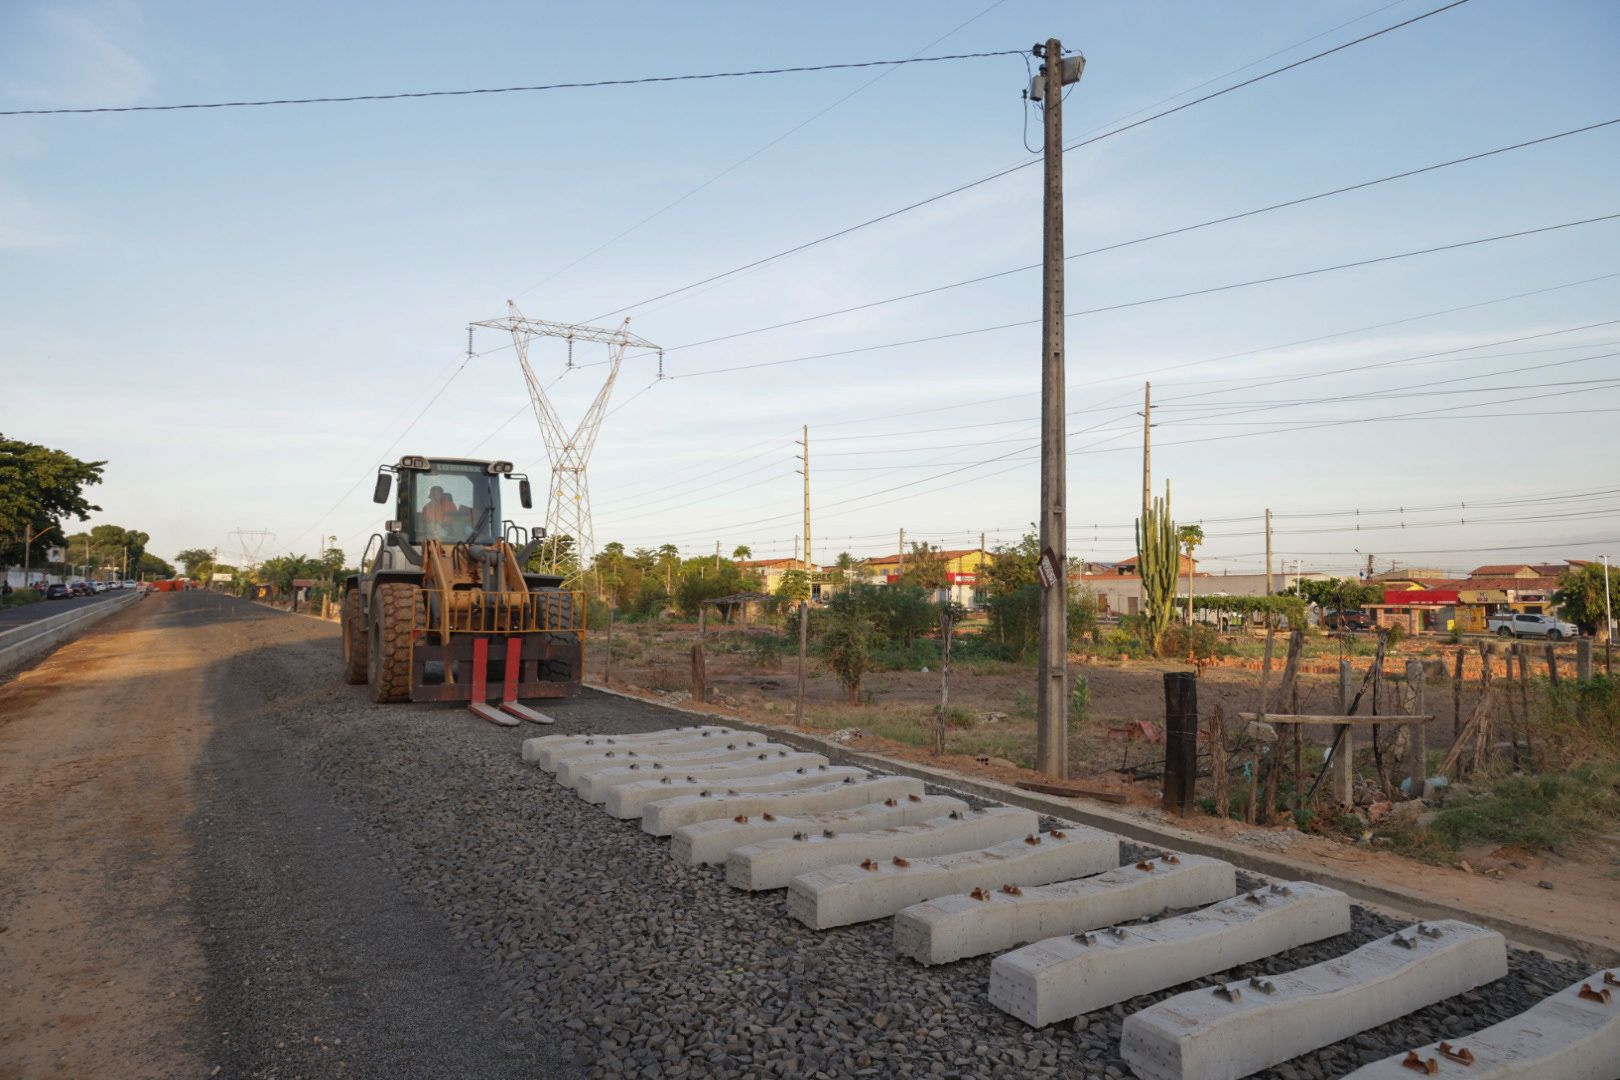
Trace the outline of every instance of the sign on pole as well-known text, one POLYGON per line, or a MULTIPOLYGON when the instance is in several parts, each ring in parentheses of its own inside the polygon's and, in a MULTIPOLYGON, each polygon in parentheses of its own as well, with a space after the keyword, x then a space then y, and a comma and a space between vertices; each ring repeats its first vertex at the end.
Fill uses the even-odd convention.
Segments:
POLYGON ((54 546, 47 549, 47 562, 60 563, 65 562, 66 558, 66 553, 64 548, 54 546))
POLYGON ((1049 547, 1044 549, 1038 561, 1037 568, 1043 589, 1049 589, 1056 586, 1059 582, 1061 573, 1056 556, 1052 549, 1049 547))

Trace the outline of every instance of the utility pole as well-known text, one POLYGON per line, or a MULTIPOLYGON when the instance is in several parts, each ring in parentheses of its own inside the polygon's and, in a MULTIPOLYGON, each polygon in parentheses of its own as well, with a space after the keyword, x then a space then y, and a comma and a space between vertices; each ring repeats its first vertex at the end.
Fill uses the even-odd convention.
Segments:
POLYGON ((718 572, 720 561, 720 556, 721 542, 717 539, 715 543, 715 570, 718 572))
POLYGON ((808 428, 805 424, 802 429, 803 437, 799 442, 803 449, 801 473, 803 477, 803 520, 804 556, 807 572, 812 568, 812 548, 810 510, 810 485, 808 428))
POLYGON ((902 526, 899 530, 899 548, 898 577, 903 580, 905 560, 905 531, 902 526))
POLYGON ((1039 528, 1042 558, 1051 560, 1054 579, 1042 593, 1037 699, 1037 771, 1056 778, 1067 777, 1067 565, 1066 552, 1065 299, 1064 274, 1062 99, 1064 82, 1077 82, 1085 64, 1083 56, 1064 61, 1060 41, 1054 37, 1036 50, 1044 61, 1031 95, 1038 89, 1044 117, 1043 275, 1041 380, 1042 406, 1041 497, 1039 528))
POLYGON ((1608 675, 1613 676, 1612 663, 1612 646, 1614 631, 1614 621, 1612 611, 1609 576, 1610 572, 1608 554, 1601 555, 1604 571, 1605 599, 1605 670, 1608 675))
POLYGON ((1272 512, 1268 507, 1265 512, 1265 563, 1266 585, 1265 592, 1268 597, 1273 594, 1272 564, 1272 512))
POLYGON ((1142 482, 1142 512, 1144 520, 1150 507, 1151 461, 1151 382, 1144 382, 1144 408, 1141 414, 1144 418, 1144 432, 1142 482))

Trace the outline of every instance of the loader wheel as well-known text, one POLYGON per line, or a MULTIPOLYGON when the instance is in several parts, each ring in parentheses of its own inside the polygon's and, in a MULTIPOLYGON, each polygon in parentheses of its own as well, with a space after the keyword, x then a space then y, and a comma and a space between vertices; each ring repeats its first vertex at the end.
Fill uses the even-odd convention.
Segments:
POLYGON ((409 702, 411 681, 410 667, 412 634, 423 602, 421 590, 412 584, 381 584, 375 588, 368 646, 368 671, 373 700, 378 703, 409 702))
POLYGON ((368 637, 361 618, 360 591, 354 588, 345 594, 341 607, 341 629, 344 679, 348 685, 362 685, 368 682, 368 637))

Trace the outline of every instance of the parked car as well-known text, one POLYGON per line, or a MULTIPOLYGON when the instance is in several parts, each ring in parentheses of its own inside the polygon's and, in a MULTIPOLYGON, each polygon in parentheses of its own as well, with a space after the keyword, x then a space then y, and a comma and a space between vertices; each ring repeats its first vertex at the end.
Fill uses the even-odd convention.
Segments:
POLYGON ((45 590, 45 599, 65 599, 70 598, 73 594, 69 586, 65 584, 57 583, 52 583, 47 586, 45 590))
POLYGON ((106 591, 107 587, 106 583, 101 581, 91 581, 90 585, 92 593, 101 593, 106 591))
POLYGON ((1343 630, 1360 631, 1371 630, 1373 626, 1373 620, 1367 612, 1358 609, 1342 611, 1327 611, 1323 617, 1323 623, 1329 630, 1343 630))
POLYGON ((1487 630, 1508 637, 1542 637, 1554 641, 1578 636, 1578 628, 1573 624, 1548 615, 1517 613, 1503 613, 1489 616, 1487 620, 1487 630))
POLYGON ((69 584, 69 588, 72 596, 79 597, 93 595, 88 582, 82 581, 77 581, 69 584))

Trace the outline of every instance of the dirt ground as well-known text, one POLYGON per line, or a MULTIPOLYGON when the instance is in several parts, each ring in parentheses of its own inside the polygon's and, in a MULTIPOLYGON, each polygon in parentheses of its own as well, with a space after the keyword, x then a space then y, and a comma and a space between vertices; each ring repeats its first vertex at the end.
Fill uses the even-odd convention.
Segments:
MULTIPOLYGON (((1284 828, 1263 829, 1197 814, 1184 824, 1341 873, 1348 869, 1377 883, 1424 892, 1439 901, 1532 918, 1538 923, 1620 948, 1620 924, 1612 916, 1620 897, 1620 834, 1606 837, 1574 859, 1488 846, 1465 850, 1459 868, 1433 866, 1366 845, 1284 828)), ((812 660, 806 682, 805 726, 864 750, 1010 784, 1035 779, 1032 671, 999 664, 954 665, 948 700, 966 715, 947 729, 947 754, 936 758, 927 739, 942 680, 938 671, 872 672, 862 682, 867 705, 850 706, 837 680, 812 660)), ((1090 690, 1090 715, 1070 739, 1071 778, 1142 813, 1160 815, 1157 773, 1163 747, 1136 737, 1135 722, 1164 723, 1163 672, 1192 668, 1168 662, 1071 663, 1071 678, 1084 675, 1090 690), (1118 770, 1141 765, 1146 777, 1135 782, 1118 770)), ((715 710, 774 725, 793 723, 797 660, 787 656, 776 670, 762 670, 741 634, 724 630, 705 644, 705 670, 715 710)), ((620 626, 615 631, 612 685, 690 707, 690 650, 696 627, 620 626)), ((1259 675, 1243 667, 1209 667, 1199 678, 1199 707, 1204 716, 1217 703, 1228 718, 1257 707, 1259 675)), ((1451 742, 1454 720, 1450 678, 1426 683, 1429 750, 1442 752, 1451 742)), ((1300 675, 1300 712, 1337 712, 1338 675, 1300 675)), ((605 656, 605 635, 592 633, 590 677, 600 680, 605 656)), ((1478 700, 1478 682, 1468 680, 1461 700, 1467 716, 1478 700)), ((1325 744, 1331 729, 1306 728, 1307 743, 1325 744)))
POLYGON ((174 872, 187 858, 192 766, 211 724, 201 701, 201 663, 207 631, 147 616, 148 599, 107 621, 0 688, 0 801, 8 824, 0 833, 0 955, 4 1005, 0 1009, 0 1078, 119 1076, 132 1077, 206 1076, 207 1070, 197 1041, 203 969, 184 876, 174 872))

